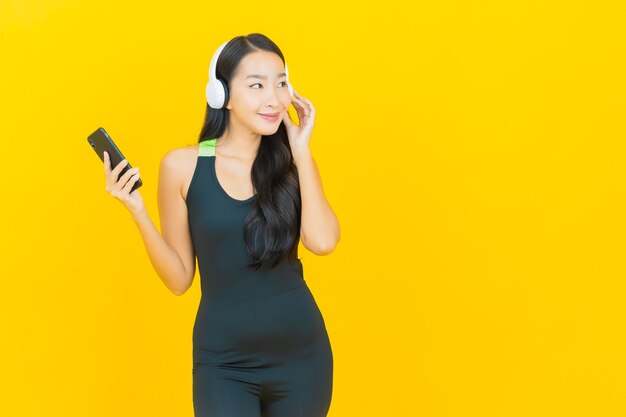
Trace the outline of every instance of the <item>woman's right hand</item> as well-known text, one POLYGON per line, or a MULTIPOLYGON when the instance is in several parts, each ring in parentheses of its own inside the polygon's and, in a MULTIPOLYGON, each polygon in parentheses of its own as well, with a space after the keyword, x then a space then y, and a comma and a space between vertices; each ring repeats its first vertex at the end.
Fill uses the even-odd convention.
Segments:
POLYGON ((111 169, 109 155, 105 150, 104 155, 104 169, 106 177, 106 181, 105 190, 114 197, 121 201, 122 203, 133 215, 140 212, 145 209, 143 201, 138 189, 131 193, 130 191, 139 177, 139 168, 137 167, 130 169, 118 179, 119 174, 128 163, 126 159, 122 161, 113 169, 111 169))

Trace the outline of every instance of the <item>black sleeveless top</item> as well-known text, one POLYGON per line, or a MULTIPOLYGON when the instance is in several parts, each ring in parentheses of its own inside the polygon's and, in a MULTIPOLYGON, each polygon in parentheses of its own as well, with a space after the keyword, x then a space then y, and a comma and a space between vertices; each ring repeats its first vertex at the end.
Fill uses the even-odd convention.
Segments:
POLYGON ((245 217, 254 204, 256 195, 242 201, 229 196, 218 181, 215 168, 215 147, 217 139, 213 138, 200 142, 196 166, 188 190, 186 200, 191 237, 200 272, 202 298, 239 299, 269 296, 305 285, 302 262, 298 259, 282 260, 275 268, 264 264, 258 271, 245 266, 252 261, 246 250, 243 237, 243 229, 245 217))

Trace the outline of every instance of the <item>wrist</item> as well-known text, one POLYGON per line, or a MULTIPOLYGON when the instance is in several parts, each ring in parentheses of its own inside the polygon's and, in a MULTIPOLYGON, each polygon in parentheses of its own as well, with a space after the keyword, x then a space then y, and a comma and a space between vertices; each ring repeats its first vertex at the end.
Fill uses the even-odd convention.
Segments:
POLYGON ((307 149, 303 151, 298 153, 299 154, 294 155, 294 164, 297 166, 304 164, 311 161, 313 158, 310 149, 307 149))
POLYGON ((138 222, 148 216, 148 215, 147 211, 145 207, 142 208, 137 210, 131 210, 131 215, 134 221, 138 222))

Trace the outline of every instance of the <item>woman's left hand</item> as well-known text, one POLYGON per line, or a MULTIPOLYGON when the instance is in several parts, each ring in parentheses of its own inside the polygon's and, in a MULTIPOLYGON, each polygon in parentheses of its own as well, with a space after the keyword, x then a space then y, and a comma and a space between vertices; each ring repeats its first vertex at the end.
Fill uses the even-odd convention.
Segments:
POLYGON ((296 109, 299 121, 299 125, 295 125, 291 120, 287 110, 283 112, 283 120, 286 128, 291 149, 295 161, 297 161, 299 157, 309 155, 310 151, 309 145, 315 119, 315 109, 312 103, 294 90, 294 97, 291 97, 292 103, 296 109))

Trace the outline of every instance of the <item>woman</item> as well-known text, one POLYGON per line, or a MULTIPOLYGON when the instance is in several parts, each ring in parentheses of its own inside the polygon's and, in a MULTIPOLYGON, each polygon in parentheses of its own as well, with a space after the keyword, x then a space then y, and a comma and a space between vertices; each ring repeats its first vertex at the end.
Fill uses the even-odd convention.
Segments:
POLYGON ((339 222, 324 195, 320 176, 309 146, 315 115, 314 104, 293 90, 289 84, 287 66, 279 48, 263 34, 254 33, 234 38, 220 47, 212 59, 211 74, 217 77, 207 87, 207 110, 198 145, 169 150, 160 163, 158 202, 162 236, 151 221, 138 190, 128 193, 139 177, 138 167, 130 170, 117 180, 125 161, 111 170, 108 154, 105 159, 106 190, 126 206, 138 226, 153 266, 166 286, 177 295, 183 294, 193 283, 197 255, 202 294, 193 330, 193 403, 196 417, 318 417, 327 415, 332 396, 333 356, 323 317, 303 277, 303 267, 297 252, 300 238, 307 249, 318 255, 325 255, 333 251, 340 238, 339 222), (291 103, 296 109, 300 124, 292 123, 287 111, 291 103))

